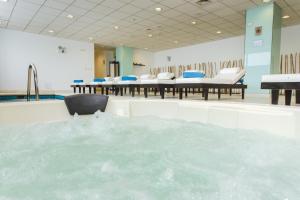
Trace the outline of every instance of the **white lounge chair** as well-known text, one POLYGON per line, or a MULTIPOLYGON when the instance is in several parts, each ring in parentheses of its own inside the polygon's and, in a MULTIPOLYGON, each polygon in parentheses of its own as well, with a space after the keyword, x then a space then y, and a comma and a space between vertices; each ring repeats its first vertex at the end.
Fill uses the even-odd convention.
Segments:
POLYGON ((71 85, 72 89, 73 87, 73 92, 76 93, 76 88, 80 89, 79 90, 79 94, 80 93, 82 92, 82 88, 83 89, 83 93, 85 93, 85 85, 84 80, 74 80, 72 84, 71 85))
POLYGON ((148 96, 148 89, 150 88, 154 88, 154 92, 156 96, 156 92, 159 91, 162 98, 164 98, 164 92, 165 88, 173 88, 173 95, 175 95, 175 86, 176 80, 175 82, 175 77, 174 73, 166 72, 162 72, 157 75, 157 78, 153 78, 147 79, 148 78, 142 79, 141 78, 139 86, 140 88, 144 88, 144 95, 146 99, 148 96))
MULTIPOLYGON (((221 89, 230 89, 230 95, 232 89, 242 89, 242 99, 244 99, 244 93, 247 86, 243 84, 243 78, 247 72, 243 69, 237 68, 225 68, 221 70, 220 71, 215 77, 211 78, 194 79, 188 80, 177 80, 176 83, 176 88, 179 88, 179 98, 182 99, 182 95, 184 87, 185 88, 202 88, 203 90, 203 95, 205 98, 205 100, 208 100, 208 95, 209 89, 218 89, 218 97, 220 100, 221 94, 221 89)), ((187 96, 187 91, 186 94, 187 96)))
MULTIPOLYGON (((140 81, 136 75, 127 75, 120 77, 118 81, 114 84, 116 90, 115 91, 115 95, 118 95, 120 91, 120 95, 123 96, 123 91, 124 89, 126 93, 126 89, 129 88, 129 92, 134 98, 135 94, 135 88, 140 82, 140 81)), ((138 89, 138 93, 140 93, 139 87, 138 89)))
POLYGON ((284 91, 285 89, 285 105, 291 105, 292 90, 296 90, 296 104, 300 104, 300 74, 275 74, 271 75, 265 75, 262 77, 261 88, 262 89, 270 89, 271 91, 272 100, 272 104, 278 104, 279 96, 279 90, 283 89, 284 91))

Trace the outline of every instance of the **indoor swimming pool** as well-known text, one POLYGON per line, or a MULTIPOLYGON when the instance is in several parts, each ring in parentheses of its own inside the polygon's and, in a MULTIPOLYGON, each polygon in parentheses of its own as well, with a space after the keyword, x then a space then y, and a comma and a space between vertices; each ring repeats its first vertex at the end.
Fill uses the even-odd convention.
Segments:
MULTIPOLYGON (((18 102, 27 101, 27 95, 0 95, 0 103, 3 102, 18 102)), ((39 95, 40 100, 63 100, 64 98, 64 96, 60 95, 39 95)), ((35 100, 36 96, 34 95, 30 95, 30 101, 35 100)))
POLYGON ((164 199, 181 200, 291 200, 298 199, 300 195, 300 142, 299 138, 288 138, 259 131, 249 131, 238 129, 229 129, 216 126, 179 120, 160 119, 156 117, 126 117, 116 116, 109 113, 98 113, 87 117, 76 116, 63 122, 50 122, 21 125, 4 125, 0 127, 0 199, 10 200, 21 199, 35 200, 46 199, 52 200, 57 199, 90 199, 127 200, 160 200, 164 199))

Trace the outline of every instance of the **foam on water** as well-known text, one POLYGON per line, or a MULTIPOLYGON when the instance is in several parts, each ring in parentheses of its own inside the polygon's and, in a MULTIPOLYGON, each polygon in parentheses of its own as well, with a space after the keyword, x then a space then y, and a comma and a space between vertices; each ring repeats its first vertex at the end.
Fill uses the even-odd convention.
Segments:
POLYGON ((300 198, 300 141, 257 132, 238 131, 188 122, 164 120, 152 117, 146 118, 123 118, 97 112, 95 116, 87 117, 75 116, 73 120, 65 122, 8 127, 0 127, 0 200, 53 200, 57 199, 74 200, 94 200, 98 199, 105 200, 296 200, 300 198))

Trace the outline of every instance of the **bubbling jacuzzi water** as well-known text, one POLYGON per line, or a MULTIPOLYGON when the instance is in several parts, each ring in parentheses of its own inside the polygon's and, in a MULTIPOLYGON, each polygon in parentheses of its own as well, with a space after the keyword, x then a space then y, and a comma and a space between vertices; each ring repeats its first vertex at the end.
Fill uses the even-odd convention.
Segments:
POLYGON ((205 125, 180 121, 158 119, 153 117, 141 118, 124 118, 99 113, 95 116, 85 117, 76 117, 72 121, 8 127, 0 127, 0 200, 53 200, 57 199, 74 200, 93 200, 97 199, 106 200, 294 200, 300 198, 300 142, 296 139, 290 139, 253 131, 240 131, 205 125))

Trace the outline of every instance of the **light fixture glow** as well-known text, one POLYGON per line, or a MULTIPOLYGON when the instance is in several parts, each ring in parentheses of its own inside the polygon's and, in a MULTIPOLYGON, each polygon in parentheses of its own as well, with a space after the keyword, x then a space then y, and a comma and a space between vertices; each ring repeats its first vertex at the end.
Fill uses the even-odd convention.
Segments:
POLYGON ((176 41, 174 41, 175 44, 179 44, 178 43, 177 39, 176 41))
POLYGON ((118 26, 114 26, 114 30, 115 28, 116 30, 120 28, 118 26))
POLYGON ((154 11, 161 12, 162 10, 162 8, 158 7, 154 9, 156 10, 154 11))
POLYGON ((286 19, 290 18, 290 16, 289 15, 285 15, 281 18, 286 19))
POLYGON ((72 19, 74 18, 74 16, 70 14, 69 15, 68 13, 67 18, 72 19))
POLYGON ((152 34, 148 34, 148 38, 149 36, 150 38, 154 36, 152 34))
POLYGON ((50 30, 47 32, 51 33, 54 33, 54 30, 50 30))
POLYGON ((198 23, 195 21, 190 22, 194 25, 198 23))
POLYGON ((146 48, 143 49, 148 50, 147 46, 146 48))
POLYGON ((272 0, 263 0, 263 3, 268 3, 272 0))
POLYGON ((7 0, 0 0, 0 2, 4 2, 5 3, 9 1, 7 0))
POLYGON ((215 32, 218 34, 219 34, 223 33, 220 31, 215 32))
POLYGON ((90 40, 88 41, 93 41, 95 39, 92 37, 87 38, 90 40))

